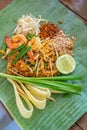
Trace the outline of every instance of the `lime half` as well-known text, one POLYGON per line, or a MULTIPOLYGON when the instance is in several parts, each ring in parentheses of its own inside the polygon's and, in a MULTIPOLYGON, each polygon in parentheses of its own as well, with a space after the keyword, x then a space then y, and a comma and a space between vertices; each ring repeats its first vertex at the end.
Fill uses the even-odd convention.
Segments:
POLYGON ((56 62, 56 66, 59 72, 61 72, 63 74, 68 74, 74 71, 75 67, 76 67, 76 63, 74 59, 71 55, 65 54, 59 57, 58 58, 56 62))

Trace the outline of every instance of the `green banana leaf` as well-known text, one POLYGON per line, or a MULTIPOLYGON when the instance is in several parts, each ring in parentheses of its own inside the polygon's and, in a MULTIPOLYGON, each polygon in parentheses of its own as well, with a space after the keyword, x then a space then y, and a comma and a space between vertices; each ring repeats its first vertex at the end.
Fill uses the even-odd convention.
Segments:
MULTIPOLYGON (((16 106, 14 93, 12 85, 4 78, 0 78, 0 99, 3 103, 14 119, 21 128, 21 129, 26 130, 68 130, 86 111, 87 113, 87 27, 81 20, 77 18, 75 14, 74 14, 65 7, 63 5, 62 6, 58 0, 13 0, 13 2, 0 12, 0 48, 2 48, 3 40, 3 39, 6 34, 11 35, 12 35, 13 29, 15 28, 17 19, 21 17, 24 14, 30 14, 30 13, 37 17, 40 15, 44 18, 48 20, 57 24, 59 20, 63 20, 63 24, 59 24, 60 28, 64 29, 64 30, 66 34, 70 34, 70 36, 76 36, 76 40, 74 50, 75 57, 77 65, 76 69, 72 75, 82 75, 84 79, 80 82, 83 86, 81 95, 70 95, 64 96, 61 94, 54 94, 53 97, 55 98, 56 102, 47 101, 47 105, 45 109, 43 110, 37 110, 35 107, 33 115, 30 119, 24 119, 20 114, 16 106), (78 47, 79 48, 81 49, 79 51, 78 47)), ((5 72, 6 68, 7 61, 5 60, 0 59, 0 72, 5 72)))

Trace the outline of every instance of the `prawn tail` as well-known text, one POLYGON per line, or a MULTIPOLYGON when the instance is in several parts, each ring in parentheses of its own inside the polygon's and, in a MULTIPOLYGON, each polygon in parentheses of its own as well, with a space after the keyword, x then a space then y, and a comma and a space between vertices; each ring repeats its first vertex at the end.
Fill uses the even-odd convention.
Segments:
POLYGON ((11 45, 11 40, 9 36, 5 36, 5 42, 9 48, 11 45))

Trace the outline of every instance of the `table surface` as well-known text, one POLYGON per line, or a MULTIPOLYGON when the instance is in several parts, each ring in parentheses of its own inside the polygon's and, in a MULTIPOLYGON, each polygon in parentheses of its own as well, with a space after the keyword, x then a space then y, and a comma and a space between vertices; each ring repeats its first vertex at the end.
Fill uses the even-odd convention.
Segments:
MULTIPOLYGON (((17 125, 13 120, 12 118, 4 107, 2 103, 0 101, 0 130, 20 130, 20 129, 17 125)), ((87 113, 86 113, 70 128, 70 130, 87 130, 87 113)), ((0 0, 0 10, 6 7, 6 5, 10 3, 12 0, 0 0)))
POLYGON ((61 0, 59 1, 63 4, 75 13, 81 18, 86 21, 87 21, 87 0, 61 0))

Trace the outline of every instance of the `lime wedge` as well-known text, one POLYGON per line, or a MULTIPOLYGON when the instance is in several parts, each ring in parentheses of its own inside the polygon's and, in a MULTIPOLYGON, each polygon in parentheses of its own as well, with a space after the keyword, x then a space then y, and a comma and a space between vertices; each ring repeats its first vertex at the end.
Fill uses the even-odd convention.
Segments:
POLYGON ((58 58, 56 62, 56 66, 59 72, 63 74, 68 74, 74 71, 75 67, 76 67, 76 63, 74 59, 71 55, 65 54, 59 57, 58 58))

